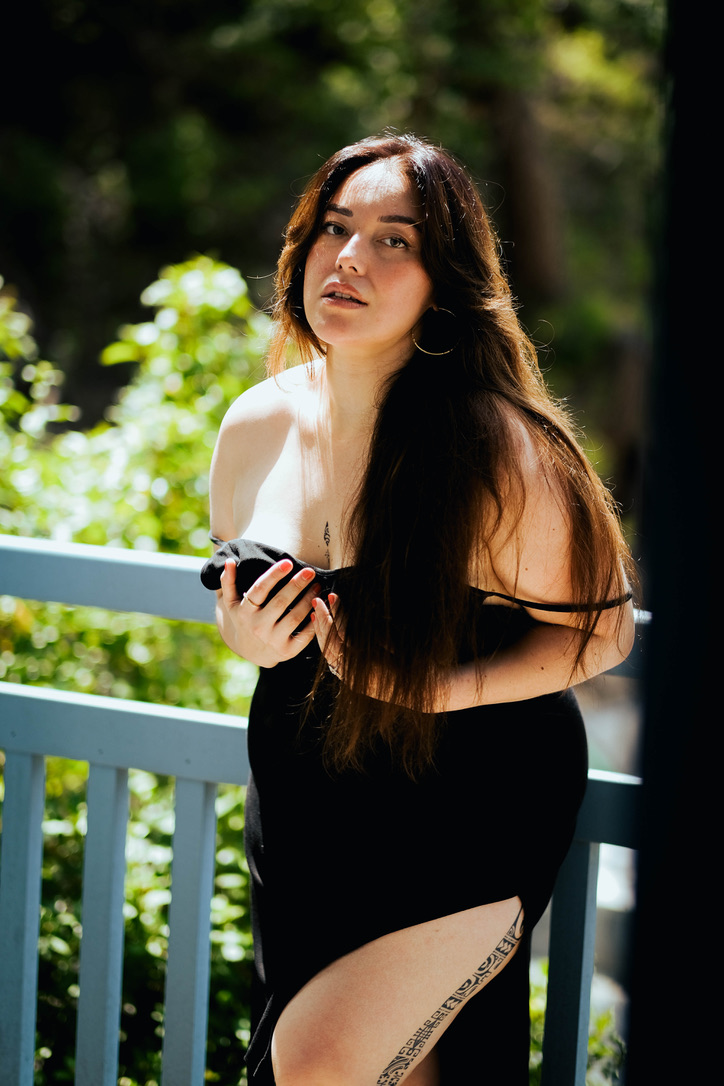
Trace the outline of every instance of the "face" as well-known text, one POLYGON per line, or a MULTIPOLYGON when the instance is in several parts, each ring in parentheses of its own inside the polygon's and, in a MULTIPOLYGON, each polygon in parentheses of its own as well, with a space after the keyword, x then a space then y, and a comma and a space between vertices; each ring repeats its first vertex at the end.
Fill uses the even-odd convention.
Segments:
POLYGON ((336 350, 350 354, 407 358, 412 350, 411 333, 433 301, 433 287, 421 259, 420 206, 415 192, 396 160, 380 160, 363 167, 346 179, 332 198, 306 262, 304 285, 304 308, 310 326, 320 340, 328 345, 331 358, 336 350))

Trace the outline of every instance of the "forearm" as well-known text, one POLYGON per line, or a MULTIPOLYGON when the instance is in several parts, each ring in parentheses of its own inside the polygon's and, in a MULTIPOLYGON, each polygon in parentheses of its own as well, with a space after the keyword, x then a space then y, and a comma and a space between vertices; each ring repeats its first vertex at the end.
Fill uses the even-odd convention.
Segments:
MULTIPOLYGON (((559 691, 614 667, 626 658, 632 647, 635 629, 632 607, 629 603, 621 613, 606 611, 601 617, 582 654, 580 650, 584 634, 577 628, 561 624, 539 622, 515 644, 490 656, 456 668, 441 687, 431 711, 435 713, 460 710, 479 705, 520 701, 559 691)), ((321 600, 315 600, 315 621, 322 650, 338 676, 344 681, 344 643, 335 632, 331 613, 321 600)), ((380 700, 393 700, 389 676, 382 672, 368 677, 365 691, 368 696, 380 700)))
POLYGON ((441 693, 440 711, 452 711, 482 704, 492 704, 525 700, 561 690, 610 669, 625 659, 631 646, 629 623, 625 622, 616 636, 592 635, 581 659, 577 660, 582 635, 578 630, 561 625, 541 624, 535 627, 516 644, 486 659, 474 661, 455 670, 445 691, 441 693))

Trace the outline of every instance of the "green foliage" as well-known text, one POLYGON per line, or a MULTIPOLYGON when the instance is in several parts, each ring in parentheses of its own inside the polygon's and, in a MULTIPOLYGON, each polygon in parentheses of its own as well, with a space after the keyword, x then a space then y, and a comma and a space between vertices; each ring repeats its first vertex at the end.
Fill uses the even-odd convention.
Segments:
POLYGON ((663 104, 662 45, 666 0, 348 0, 342 12, 333 0, 248 0, 244 3, 150 0, 143 6, 67 2, 14 7, 29 26, 15 37, 32 41, 37 67, 53 93, 16 95, 0 135, 0 233, 22 296, 38 311, 41 352, 67 374, 68 395, 89 425, 102 416, 116 386, 125 385, 137 354, 133 344, 105 351, 106 361, 126 359, 123 366, 99 366, 98 356, 122 320, 134 319, 139 291, 161 263, 202 247, 245 269, 258 301, 266 301, 283 229, 296 195, 319 164, 336 148, 387 126, 417 132, 449 147, 468 164, 496 221, 508 272, 528 329, 551 348, 553 387, 583 413, 594 442, 608 447, 619 499, 627 509, 637 497, 643 392, 651 338, 648 317, 660 187, 663 104), (606 415, 610 403, 627 404, 627 410, 606 415), (589 327, 592 304, 604 323, 589 327))
POLYGON ((156 309, 154 320, 121 329, 122 339, 106 348, 102 357, 107 364, 129 359, 139 364, 136 377, 109 413, 113 424, 103 423, 88 432, 66 432, 40 447, 32 439, 41 436, 41 428, 35 425, 25 440, 6 441, 5 450, 10 469, 0 485, 0 530, 101 544, 200 554, 208 549, 206 494, 209 462, 219 424, 230 401, 263 373, 262 363, 268 319, 253 308, 239 272, 203 256, 185 263, 164 270, 160 279, 145 290, 141 300, 156 309))
MULTIPOLYGON (((144 302, 156 310, 154 320, 121 329, 122 338, 107 349, 106 362, 133 357, 138 374, 111 412, 113 418, 88 432, 70 431, 50 436, 41 425, 26 425, 46 404, 25 398, 27 408, 0 429, 4 470, 0 479, 0 532, 96 544, 205 555, 209 551, 207 481, 211 454, 221 418, 233 397, 260 376, 268 319, 254 309, 238 271, 205 257, 169 268, 143 293, 144 302)), ((6 597, 0 601, 0 677, 219 711, 245 711, 256 673, 253 667, 230 656, 211 627, 165 622, 148 616, 107 614, 88 607, 70 610, 54 603, 40 606, 6 597)))
MULTIPOLYGON (((616 1030, 612 1011, 608 1010, 592 1016, 589 1031, 586 1086, 604 1086, 608 1083, 620 1083, 625 1061, 625 1045, 616 1030)), ((529 1078, 529 1086, 540 1086, 542 1071, 542 1061, 547 979, 547 963, 543 963, 543 977, 531 985, 530 1013, 531 1017, 531 1048, 529 1078)))
POLYGON ((349 141, 389 126, 416 131, 453 148, 481 180, 490 179, 489 203, 495 208, 513 274, 550 240, 548 216, 526 219, 526 200, 516 196, 515 164, 523 156, 565 204, 565 220, 552 228, 564 233, 567 269, 558 269, 574 301, 602 285, 618 307, 641 309, 650 268, 647 232, 659 165, 661 116, 661 50, 666 0, 478 0, 348 0, 342 12, 333 0, 248 0, 243 4, 188 1, 182 6, 151 0, 144 7, 76 2, 17 9, 48 85, 62 93, 16 96, 0 137, 0 155, 8 165, 0 177, 0 231, 22 277, 23 293, 42 300, 43 318, 59 346, 53 353, 81 394, 101 346, 134 304, 140 287, 167 255, 212 248, 256 275, 264 292, 294 194, 325 156, 349 141), (526 101, 533 126, 515 128, 511 106, 526 101))
MULTIPOLYGON (((144 293, 143 302, 155 310, 153 320, 124 328, 103 355, 106 363, 133 358, 138 374, 106 421, 87 432, 50 433, 47 424, 63 417, 50 409, 59 397, 61 374, 47 363, 29 363, 34 348, 29 320, 17 310, 11 292, 0 295, 0 342, 4 350, 0 439, 5 469, 0 477, 0 531, 54 539, 200 554, 209 553, 207 482, 211 454, 221 418, 232 399, 261 375, 268 321, 251 303, 239 272, 208 257, 197 258, 166 269, 144 293), (16 358, 24 360, 21 374, 13 369, 16 358)), ((212 626, 164 621, 148 616, 28 602, 0 596, 0 677, 14 681, 245 714, 257 669, 229 654, 212 626)), ((172 783, 135 770, 131 775, 121 1060, 122 1082, 142 1086, 159 1078, 172 821, 172 783)), ((48 773, 40 937, 37 1086, 72 1081, 80 929, 80 893, 85 816, 85 766, 50 761, 48 773)), ((229 787, 220 793, 216 885, 212 914, 212 978, 207 1079, 229 1084, 240 1082, 242 1046, 248 1034, 250 943, 247 873, 242 853, 243 789, 229 787)))
POLYGON ((0 451, 7 451, 9 439, 2 432, 19 425, 30 437, 40 435, 49 423, 76 420, 77 412, 71 406, 58 404, 56 394, 63 380, 62 372, 48 362, 38 359, 38 347, 31 333, 32 323, 29 317, 17 308, 16 292, 4 283, 4 279, 0 275, 0 424, 0 451))

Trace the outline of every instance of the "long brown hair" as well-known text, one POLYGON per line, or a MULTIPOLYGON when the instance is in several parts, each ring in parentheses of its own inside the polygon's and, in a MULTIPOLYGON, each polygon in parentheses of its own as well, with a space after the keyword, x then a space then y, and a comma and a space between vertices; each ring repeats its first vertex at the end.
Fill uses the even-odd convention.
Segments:
MULTIPOLYGON (((458 659, 470 614, 470 556, 481 553, 501 524, 504 508, 521 516, 526 493, 519 465, 520 445, 512 419, 522 423, 539 453, 552 489, 570 517, 572 601, 581 635, 576 668, 601 616, 600 604, 625 595, 632 565, 612 500, 578 444, 565 410, 553 401, 540 372, 535 349, 519 324, 509 286, 501 270, 496 238, 474 183, 451 155, 412 135, 386 135, 358 142, 334 154, 311 179, 290 221, 276 276, 275 331, 269 358, 270 372, 277 373, 284 367, 290 341, 304 362, 326 353, 307 322, 303 305, 304 266, 330 200, 346 178, 362 166, 380 159, 396 159, 415 188, 421 204, 422 259, 434 287, 436 305, 455 314, 455 349, 440 359, 415 349, 409 361, 383 387, 366 470, 349 519, 348 543, 355 560, 339 595, 344 630, 344 672, 326 733, 326 755, 335 769, 363 766, 366 751, 381 741, 389 745, 413 776, 434 758, 436 737, 435 698, 458 659)), ((423 318, 421 342, 434 333, 423 318)), ((324 680, 321 666, 315 688, 324 680)))

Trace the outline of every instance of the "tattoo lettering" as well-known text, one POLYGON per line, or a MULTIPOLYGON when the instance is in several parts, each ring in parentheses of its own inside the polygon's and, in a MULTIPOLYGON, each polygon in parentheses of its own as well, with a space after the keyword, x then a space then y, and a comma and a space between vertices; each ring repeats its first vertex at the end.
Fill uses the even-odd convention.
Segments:
POLYGON ((378 1079, 376 1086, 396 1086, 415 1059, 421 1055, 424 1047, 433 1034, 460 1005, 490 980, 495 973, 502 967, 519 942, 523 932, 523 910, 521 909, 510 928, 491 954, 460 987, 447 998, 442 1005, 415 1033, 385 1069, 378 1079))
POLYGON ((330 556, 329 545, 331 538, 328 521, 327 523, 326 521, 323 536, 326 547, 325 553, 325 557, 328 563, 331 561, 330 556))

